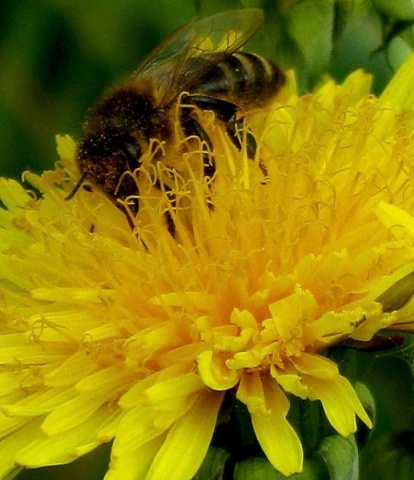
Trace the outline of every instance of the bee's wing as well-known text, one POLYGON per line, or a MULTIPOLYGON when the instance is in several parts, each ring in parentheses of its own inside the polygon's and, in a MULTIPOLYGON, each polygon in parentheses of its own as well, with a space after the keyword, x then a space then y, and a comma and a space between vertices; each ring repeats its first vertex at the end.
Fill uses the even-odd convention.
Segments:
POLYGON ((219 63, 224 57, 240 49, 254 34, 263 22, 264 15, 260 9, 254 8, 226 11, 185 25, 176 30, 159 45, 142 63, 134 74, 134 78, 153 78, 159 86, 161 96, 167 104, 205 73, 219 63))

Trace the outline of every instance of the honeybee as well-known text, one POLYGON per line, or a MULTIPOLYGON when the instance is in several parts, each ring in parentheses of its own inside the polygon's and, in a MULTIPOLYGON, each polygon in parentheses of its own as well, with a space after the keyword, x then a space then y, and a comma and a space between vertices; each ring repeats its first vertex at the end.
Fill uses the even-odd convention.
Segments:
MULTIPOLYGON (((132 175, 138 175, 141 156, 150 148, 152 138, 167 143, 175 133, 174 124, 177 120, 177 104, 179 113, 178 118, 183 139, 198 137, 202 146, 203 176, 213 178, 215 171, 214 146, 195 112, 197 110, 214 112, 216 120, 224 125, 228 136, 237 148, 241 149, 240 129, 243 123, 243 113, 247 108, 266 105, 282 87, 285 78, 281 70, 271 61, 257 54, 241 52, 240 48, 252 37, 263 22, 264 15, 260 9, 248 8, 239 10, 226 11, 185 25, 174 32, 152 52, 123 84, 105 95, 92 109, 84 127, 84 137, 78 149, 77 159, 82 175, 69 197, 74 195, 86 178, 99 187, 114 201, 132 199, 134 212, 139 210, 137 181, 132 175)), ((247 137, 247 153, 250 158, 254 157, 257 143, 249 131, 247 137)))

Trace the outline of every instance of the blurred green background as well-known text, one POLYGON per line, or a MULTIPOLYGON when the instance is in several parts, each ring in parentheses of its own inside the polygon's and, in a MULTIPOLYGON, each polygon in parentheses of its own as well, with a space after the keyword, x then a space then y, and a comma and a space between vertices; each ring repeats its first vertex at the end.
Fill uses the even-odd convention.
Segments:
MULTIPOLYGON (((412 43, 412 8, 410 1, 316 0, 173 0, 70 0, 0 0, 0 170, 2 175, 19 178, 26 168, 37 172, 52 168, 56 160, 55 135, 67 133, 79 139, 85 113, 106 88, 132 72, 138 64, 169 32, 198 15, 208 15, 219 11, 246 6, 259 6, 266 12, 266 23, 249 47, 276 60, 283 69, 295 67, 303 93, 310 90, 326 72, 340 81, 356 68, 362 68, 374 75, 373 91, 378 95, 409 51, 412 43)), ((388 353, 356 354, 354 376, 369 385, 377 402, 378 425, 367 448, 362 455, 362 478, 399 479, 411 478, 414 465, 414 423, 412 365, 412 348, 406 345, 397 358, 388 353)), ((104 447, 69 466, 21 473, 19 479, 102 479, 106 469, 108 448, 104 447)))

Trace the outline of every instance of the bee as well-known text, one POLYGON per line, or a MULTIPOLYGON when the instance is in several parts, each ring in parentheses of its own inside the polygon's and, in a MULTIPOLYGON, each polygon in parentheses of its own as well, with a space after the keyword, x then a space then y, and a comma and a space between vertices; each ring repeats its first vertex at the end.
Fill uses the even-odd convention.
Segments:
MULTIPOLYGON (((257 54, 241 52, 241 48, 255 33, 262 24, 264 16, 260 9, 248 8, 239 10, 226 11, 185 25, 174 32, 150 54, 124 83, 108 93, 93 107, 84 127, 84 136, 78 148, 77 161, 82 174, 80 179, 68 198, 72 197, 86 179, 103 190, 110 199, 119 205, 119 200, 133 202, 132 209, 138 211, 139 191, 134 175, 138 175, 142 155, 150 149, 154 139, 167 144, 176 133, 177 110, 182 139, 198 138, 202 147, 203 175, 211 179, 215 173, 214 145, 199 119, 196 111, 213 111, 217 121, 222 123, 229 138, 238 149, 242 148, 240 133, 244 121, 243 114, 248 108, 265 106, 282 87, 285 77, 281 70, 271 61, 257 54)), ((255 157, 256 143, 252 132, 247 132, 247 153, 250 158, 255 157)), ((154 186, 161 188, 159 179, 154 186)))

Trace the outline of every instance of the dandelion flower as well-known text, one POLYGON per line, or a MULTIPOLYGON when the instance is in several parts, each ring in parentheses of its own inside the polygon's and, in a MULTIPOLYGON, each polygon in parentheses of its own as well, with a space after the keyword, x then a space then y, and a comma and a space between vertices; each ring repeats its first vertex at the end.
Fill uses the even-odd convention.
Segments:
POLYGON ((129 210, 128 200, 118 207, 93 186, 79 190, 69 202, 65 200, 79 177, 75 160, 75 144, 65 136, 58 141, 61 164, 40 176, 25 174, 32 191, 12 180, 1 179, 0 240, 0 385, 0 478, 18 469, 69 463, 103 443, 113 441, 111 460, 106 479, 191 479, 199 468, 210 445, 226 392, 232 392, 248 410, 258 443, 273 466, 287 476, 303 469, 303 447, 298 433, 287 417, 292 397, 320 402, 332 428, 345 437, 356 431, 356 417, 370 427, 371 422, 349 380, 341 374, 339 366, 324 353, 348 340, 367 343, 381 330, 413 331, 414 213, 414 114, 410 102, 414 79, 414 58, 409 60, 379 99, 369 94, 369 77, 358 70, 340 86, 328 80, 311 95, 298 96, 292 77, 279 99, 266 109, 249 113, 246 120, 257 141, 257 158, 253 161, 231 144, 219 123, 205 114, 208 133, 215 146, 216 174, 210 183, 203 178, 201 153, 197 148, 158 162, 147 153, 138 176, 140 196, 138 213, 129 210), (169 182, 169 190, 154 186, 155 174, 169 182))

